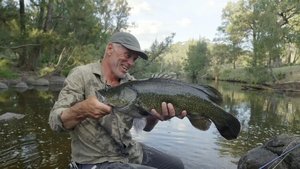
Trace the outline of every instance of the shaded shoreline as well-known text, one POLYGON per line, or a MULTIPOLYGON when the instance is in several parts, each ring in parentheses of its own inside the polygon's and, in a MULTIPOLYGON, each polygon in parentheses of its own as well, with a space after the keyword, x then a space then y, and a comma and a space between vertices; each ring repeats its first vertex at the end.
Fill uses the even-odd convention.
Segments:
MULTIPOLYGON (((34 88, 39 88, 60 89, 64 86, 63 85, 65 78, 64 76, 55 75, 43 77, 40 77, 33 73, 27 72, 26 72, 19 75, 19 78, 13 79, 0 78, 0 89, 14 88, 21 89, 25 89, 23 90, 34 88)), ((296 94, 300 94, 300 81, 288 82, 277 83, 271 84, 272 83, 266 84, 268 83, 262 84, 251 84, 244 81, 234 80, 226 80, 222 79, 224 80, 218 80, 221 81, 233 83, 238 83, 242 84, 241 86, 241 90, 258 91, 262 90, 266 91, 275 92, 285 93, 296 94)), ((208 80, 214 80, 216 79, 210 78, 205 78, 208 80)))

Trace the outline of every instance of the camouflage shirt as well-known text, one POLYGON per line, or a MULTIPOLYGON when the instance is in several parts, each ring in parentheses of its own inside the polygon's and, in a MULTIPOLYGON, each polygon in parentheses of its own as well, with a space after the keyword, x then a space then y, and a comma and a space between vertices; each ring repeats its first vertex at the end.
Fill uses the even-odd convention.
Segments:
MULTIPOLYGON (((141 145, 133 140, 130 131, 133 121, 133 119, 125 114, 114 112, 98 120, 90 118, 85 119, 72 130, 68 130, 71 136, 72 160, 78 163, 87 164, 92 164, 106 162, 114 162, 135 163, 139 164, 142 162, 143 154, 141 145)), ((55 103, 49 117, 49 123, 52 129, 56 131, 66 131, 61 122, 60 116, 63 111, 70 108, 72 105, 85 99, 89 96, 95 95, 95 91, 104 88, 105 84, 102 79, 101 66, 100 62, 96 62, 73 69, 64 82, 64 86, 59 95, 58 99, 55 103)), ((134 79, 128 73, 125 78, 121 80, 121 83, 134 79)))

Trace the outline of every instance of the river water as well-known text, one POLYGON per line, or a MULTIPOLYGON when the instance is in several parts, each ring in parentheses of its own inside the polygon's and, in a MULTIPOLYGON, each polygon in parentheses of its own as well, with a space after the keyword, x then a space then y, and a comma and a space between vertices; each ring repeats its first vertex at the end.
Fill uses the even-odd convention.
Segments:
MULTIPOLYGON (((218 84, 212 83, 210 84, 217 88, 223 95, 224 102, 221 106, 238 118, 241 123, 242 127, 241 133, 237 139, 228 141, 221 136, 213 124, 206 132, 193 127, 187 118, 182 120, 174 118, 169 121, 161 122, 150 132, 137 132, 132 129, 132 134, 135 140, 139 141, 173 155, 180 157, 183 161, 187 169, 233 169, 237 167, 237 164, 241 156, 251 149, 262 144, 273 137, 284 133, 300 135, 300 96, 293 94, 274 93, 262 91, 243 91, 240 84, 227 83, 223 82, 218 84)), ((9 112, 19 113, 26 116, 20 120, 6 121, 0 121, 0 168, 22 168, 26 168, 65 169, 70 159, 70 139, 68 133, 55 133, 49 128, 48 121, 49 112, 58 96, 59 90, 55 89, 42 88, 36 89, 37 88, 23 91, 12 89, 4 90, 0 91, 0 115, 9 112)))

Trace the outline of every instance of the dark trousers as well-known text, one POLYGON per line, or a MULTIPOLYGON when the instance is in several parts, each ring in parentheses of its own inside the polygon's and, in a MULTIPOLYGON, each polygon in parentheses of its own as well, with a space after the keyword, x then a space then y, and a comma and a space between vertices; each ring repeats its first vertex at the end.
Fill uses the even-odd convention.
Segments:
POLYGON ((172 156, 163 152, 159 151, 154 148, 145 145, 141 145, 143 146, 143 160, 141 165, 137 164, 125 163, 116 162, 112 163, 108 162, 97 164, 79 164, 78 167, 80 169, 184 169, 184 166, 182 162, 178 157, 172 156))

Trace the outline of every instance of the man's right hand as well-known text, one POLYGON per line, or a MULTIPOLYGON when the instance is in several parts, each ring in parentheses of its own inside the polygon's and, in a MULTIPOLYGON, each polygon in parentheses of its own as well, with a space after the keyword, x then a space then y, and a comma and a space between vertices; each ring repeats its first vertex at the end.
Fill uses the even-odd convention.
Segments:
POLYGON ((74 111, 78 113, 79 115, 81 114, 85 117, 95 118, 96 119, 101 118, 106 115, 110 113, 112 109, 111 106, 109 106, 101 102, 99 102, 96 96, 90 96, 85 100, 81 102, 77 103, 80 105, 75 104, 75 105, 71 107, 71 109, 75 109, 74 111))
POLYGON ((66 129, 71 129, 73 128, 79 123, 87 117, 92 118, 98 119, 110 113, 112 109, 111 107, 103 103, 99 102, 96 96, 90 96, 85 100, 77 103, 70 108, 66 110, 61 113, 61 118, 63 125, 66 129))

